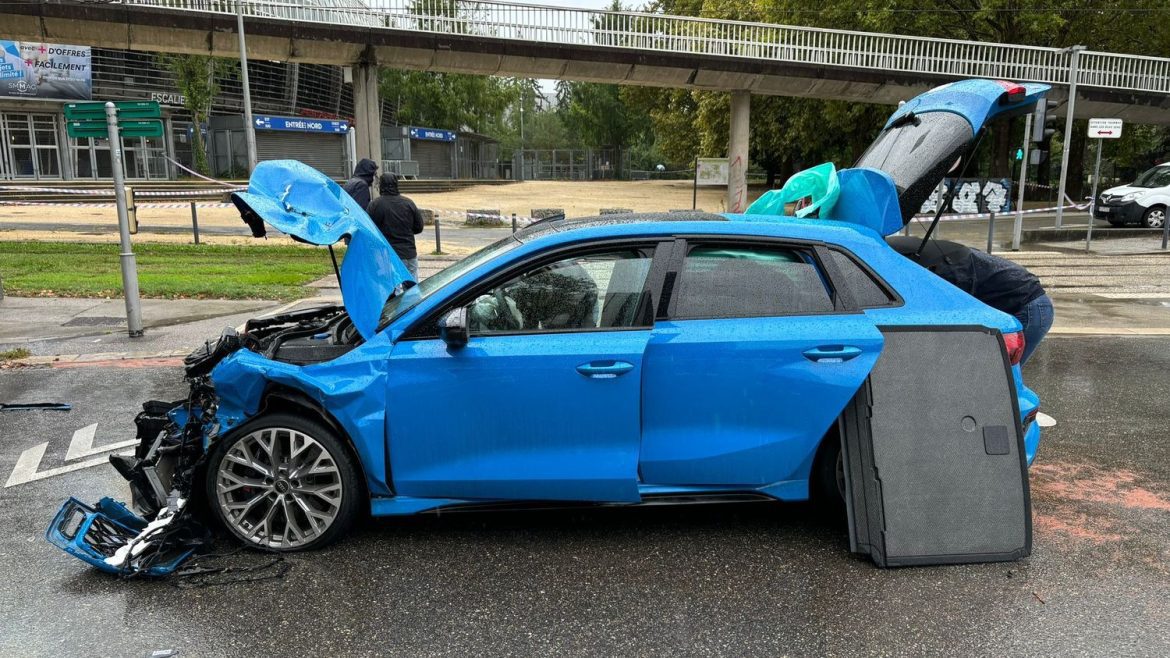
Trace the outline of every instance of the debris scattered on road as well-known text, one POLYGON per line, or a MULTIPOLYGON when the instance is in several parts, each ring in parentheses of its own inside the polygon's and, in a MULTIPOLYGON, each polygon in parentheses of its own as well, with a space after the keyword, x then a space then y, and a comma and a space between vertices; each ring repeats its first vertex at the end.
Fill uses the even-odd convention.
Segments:
POLYGON ((16 403, 12 404, 0 403, 0 411, 33 411, 38 410, 61 411, 71 411, 72 407, 69 403, 16 403))
POLYGON ((1033 592, 1032 594, 1034 598, 1042 604, 1046 604, 1046 602, 1037 592, 1033 592))

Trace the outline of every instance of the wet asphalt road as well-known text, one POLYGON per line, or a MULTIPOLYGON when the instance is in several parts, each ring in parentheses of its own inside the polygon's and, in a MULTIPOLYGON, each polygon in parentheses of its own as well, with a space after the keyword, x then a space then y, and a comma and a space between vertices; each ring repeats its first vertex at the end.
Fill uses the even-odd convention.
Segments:
MULTIPOLYGON (((1030 363, 1025 375, 1059 425, 1047 431, 1033 475, 1035 546, 1033 556, 1017 563, 882 570, 849 553, 845 531, 802 506, 759 504, 555 512, 481 513, 366 521, 355 535, 324 551, 290 557, 282 579, 187 589, 166 582, 116 581, 61 553, 42 540, 43 531, 60 502, 70 494, 91 502, 104 495, 125 496, 124 483, 104 464, 0 490, 0 655, 146 655, 157 649, 178 649, 182 655, 397 654, 611 654, 1168 655, 1170 645, 1170 464, 1165 391, 1170 389, 1170 354, 1164 338, 1052 337, 1030 363)), ((96 446, 129 438, 134 409, 145 398, 178 399, 185 391, 177 368, 74 368, 0 370, 0 401, 71 401, 73 412, 0 412, 0 481, 7 479, 21 451, 47 440, 42 469, 61 467, 73 430, 97 422, 96 446)), ((245 552, 219 562, 255 566, 268 562, 266 555, 245 552)))

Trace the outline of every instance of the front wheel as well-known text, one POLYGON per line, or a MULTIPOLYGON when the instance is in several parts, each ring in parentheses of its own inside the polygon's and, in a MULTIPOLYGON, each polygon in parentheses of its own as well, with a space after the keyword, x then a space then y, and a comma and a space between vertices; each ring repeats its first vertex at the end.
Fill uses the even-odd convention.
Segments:
POLYGON ((278 413, 258 417, 216 445, 208 463, 206 483, 207 499, 217 519, 235 536, 249 546, 281 552, 316 549, 331 543, 346 531, 358 514, 361 492, 356 464, 346 448, 334 432, 318 423, 288 414, 278 413))
POLYGON ((1160 205, 1151 207, 1143 214, 1143 223, 1146 228, 1163 228, 1166 221, 1166 207, 1160 205))

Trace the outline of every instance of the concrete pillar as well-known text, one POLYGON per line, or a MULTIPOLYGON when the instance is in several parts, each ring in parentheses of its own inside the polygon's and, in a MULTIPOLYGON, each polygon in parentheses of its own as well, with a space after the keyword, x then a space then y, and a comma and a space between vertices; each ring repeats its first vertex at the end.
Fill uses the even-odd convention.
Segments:
POLYGON ((381 116, 378 89, 378 66, 372 63, 360 63, 353 67, 354 112, 356 147, 356 159, 369 158, 381 165, 381 116))
POLYGON ((750 91, 738 91, 731 94, 730 122, 730 130, 728 146, 728 183, 726 199, 726 211, 732 213, 742 213, 748 206, 746 176, 749 154, 750 106, 750 91))

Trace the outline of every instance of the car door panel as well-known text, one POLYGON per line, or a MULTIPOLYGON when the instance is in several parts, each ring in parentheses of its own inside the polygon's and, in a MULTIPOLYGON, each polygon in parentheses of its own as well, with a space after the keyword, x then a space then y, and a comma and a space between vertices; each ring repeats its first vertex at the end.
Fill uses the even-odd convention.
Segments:
POLYGON ((641 460, 642 479, 649 484, 712 484, 753 487, 805 477, 819 441, 864 381, 880 354, 883 336, 863 314, 664 321, 657 324, 647 348, 643 379, 644 420, 641 460))
POLYGON ((641 366, 649 329, 473 337, 465 348, 450 351, 442 340, 404 341, 395 346, 389 376, 388 414, 391 472, 396 492, 401 495, 469 499, 581 500, 635 502, 640 500, 637 487, 641 366))

